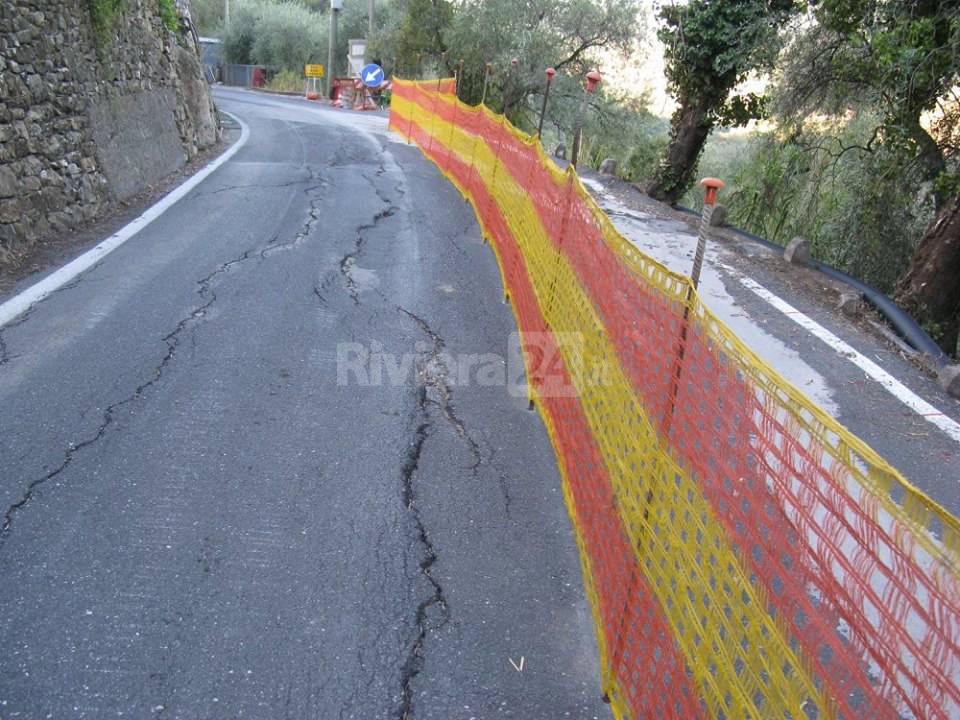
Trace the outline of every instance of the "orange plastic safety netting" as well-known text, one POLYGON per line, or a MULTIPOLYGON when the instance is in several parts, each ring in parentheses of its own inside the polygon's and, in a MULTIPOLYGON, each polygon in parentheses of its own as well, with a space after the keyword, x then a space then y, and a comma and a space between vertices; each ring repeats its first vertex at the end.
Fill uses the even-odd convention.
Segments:
POLYGON ((910 484, 878 455, 764 363, 704 306, 689 281, 643 254, 617 232, 572 171, 561 171, 544 153, 537 139, 517 131, 502 116, 458 102, 449 81, 394 82, 390 126, 414 141, 470 201, 495 252, 522 336, 531 394, 547 423, 564 479, 564 491, 579 543, 585 584, 594 612, 603 667, 603 684, 618 717, 819 718, 960 718, 960 522, 910 484))

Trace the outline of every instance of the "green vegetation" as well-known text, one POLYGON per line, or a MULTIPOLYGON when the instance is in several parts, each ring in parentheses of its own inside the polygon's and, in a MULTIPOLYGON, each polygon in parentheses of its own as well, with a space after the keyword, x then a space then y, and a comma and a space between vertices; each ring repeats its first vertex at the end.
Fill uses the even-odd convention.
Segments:
POLYGON ((277 92, 297 92, 302 93, 305 89, 305 83, 301 74, 285 69, 274 74, 267 83, 267 89, 277 92))
POLYGON ((111 35, 116 19, 122 11, 127 0, 89 0, 89 6, 93 28, 98 47, 102 50, 111 44, 111 35))
POLYGON ((233 3, 231 22, 224 35, 224 55, 230 62, 263 65, 271 74, 284 70, 302 74, 303 64, 326 62, 327 33, 325 24, 320 23, 315 13, 295 3, 250 1, 233 3))
MULTIPOLYGON (((897 278, 909 261, 915 243, 932 215, 932 202, 918 201, 916 190, 918 179, 913 171, 882 149, 874 153, 842 152, 841 148, 859 142, 874 118, 867 116, 854 119, 849 124, 808 131, 801 135, 784 135, 780 130, 750 135, 718 133, 707 143, 700 165, 700 175, 722 176, 727 182, 723 200, 729 209, 731 223, 783 245, 798 234, 810 240, 814 256, 858 277, 888 293, 893 293, 897 278)), ((689 191, 680 202, 698 208, 703 204, 700 188, 689 191)))
MULTIPOLYGON (((91 21, 97 46, 101 59, 105 59, 106 54, 112 44, 112 37, 117 20, 127 6, 128 0, 88 0, 91 21)), ((167 29, 174 33, 179 31, 179 19, 176 5, 174 0, 157 0, 157 14, 167 29)))
POLYGON ((174 0, 158 0, 158 9, 159 15, 165 26, 172 32, 179 32, 179 19, 176 6, 174 0))
MULTIPOLYGON (((305 63, 327 63, 329 28, 329 10, 322 12, 312 10, 300 3, 287 0, 235 0, 231 5, 230 25, 215 32, 224 40, 224 56, 228 62, 260 65, 266 68, 270 77, 285 70, 302 76, 305 63)), ((348 38, 366 37, 368 29, 366 4, 355 1, 345 5, 338 22, 338 46, 336 52, 340 72, 345 71, 348 38)), ((201 27, 201 32, 209 32, 208 28, 201 27)))
MULTIPOLYGON (((811 240, 815 256, 889 292, 933 330, 945 349, 956 351, 960 324, 960 106, 960 11, 955 0, 698 0, 657 4, 653 28, 641 0, 377 0, 377 26, 368 41, 369 55, 390 73, 405 77, 451 76, 464 61, 459 94, 468 103, 484 102, 528 132, 537 128, 547 65, 557 68, 543 139, 544 146, 569 145, 582 93, 582 76, 605 56, 637 57, 638 48, 649 47, 652 32, 662 41, 668 86, 679 106, 669 123, 648 113, 645 96, 628 96, 604 84, 590 102, 581 163, 596 165, 607 157, 616 158, 623 177, 643 184, 654 197, 696 206, 702 194, 691 187, 699 175, 719 175, 729 183, 723 195, 732 223, 783 244, 797 234, 811 240), (751 132, 737 129, 757 119, 763 119, 751 132)), ((228 60, 265 65, 274 87, 298 89, 304 62, 326 62, 329 0, 232 0, 231 24, 223 28, 223 0, 191 0, 200 33, 222 35, 228 60)), ((365 0, 346 0, 340 20, 338 58, 344 58, 347 38, 368 36, 365 0)), ((95 0, 109 10, 122 0, 95 0)))
POLYGON ((660 10, 661 26, 658 34, 665 47, 666 73, 670 88, 679 104, 671 122, 671 139, 648 192, 654 197, 674 203, 694 182, 697 162, 710 131, 717 125, 741 125, 764 114, 764 99, 752 94, 732 95, 735 87, 746 79, 750 72, 770 68, 775 60, 781 43, 779 30, 786 19, 799 8, 794 0, 752 0, 733 2, 718 2, 711 0, 692 0, 686 5, 666 5, 660 10))

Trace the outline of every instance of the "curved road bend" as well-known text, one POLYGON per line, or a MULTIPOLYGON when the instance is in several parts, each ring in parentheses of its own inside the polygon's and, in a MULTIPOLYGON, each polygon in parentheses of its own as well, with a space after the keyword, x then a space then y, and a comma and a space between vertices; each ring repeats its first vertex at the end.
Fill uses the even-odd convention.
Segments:
POLYGON ((384 120, 246 92, 219 90, 216 100, 252 129, 248 144, 173 208, 91 270, 1 330, 0 394, 0 718, 459 718, 609 718, 600 698, 597 650, 553 453, 539 417, 505 387, 453 377, 443 355, 507 354, 513 323, 492 254, 483 244, 471 208, 419 152, 387 134, 384 120), (396 383, 354 373, 338 382, 337 351, 341 343, 402 361, 407 355, 419 370, 396 383))

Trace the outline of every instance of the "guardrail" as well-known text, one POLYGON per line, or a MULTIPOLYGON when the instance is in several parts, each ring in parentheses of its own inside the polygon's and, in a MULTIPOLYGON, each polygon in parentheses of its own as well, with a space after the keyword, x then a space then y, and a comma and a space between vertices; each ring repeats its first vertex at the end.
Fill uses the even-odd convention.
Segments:
POLYGON ((759 358, 703 304, 689 280, 659 264, 622 238, 571 170, 562 171, 546 156, 538 142, 484 107, 466 106, 454 97, 449 81, 394 81, 390 126, 416 143, 473 205, 485 236, 494 249, 523 340, 530 391, 554 444, 580 552, 586 591, 592 605, 603 667, 602 685, 619 718, 952 718, 960 717, 960 523, 759 358))

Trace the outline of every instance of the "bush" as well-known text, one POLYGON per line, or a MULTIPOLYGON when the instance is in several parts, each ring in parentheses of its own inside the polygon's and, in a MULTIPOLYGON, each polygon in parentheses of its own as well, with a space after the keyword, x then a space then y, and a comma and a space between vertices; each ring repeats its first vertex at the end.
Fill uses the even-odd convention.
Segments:
POLYGON ((165 26, 172 32, 179 32, 179 18, 176 5, 174 0, 158 0, 158 13, 165 26))
POLYGON ((656 169, 669 141, 669 135, 665 132, 653 133, 638 138, 634 143, 622 171, 624 179, 635 182, 643 182, 652 180, 656 169))
POLYGON ((278 72, 271 77, 267 84, 267 88, 274 91, 283 92, 303 92, 305 87, 304 79, 298 73, 285 69, 278 72))
MULTIPOLYGON (((885 292, 892 292, 897 278, 909 262, 915 242, 932 216, 930 197, 915 191, 922 184, 915 171, 881 144, 866 149, 876 118, 863 116, 838 126, 808 127, 787 137, 776 131, 757 134, 749 138, 717 134, 708 141, 700 167, 699 176, 715 175, 728 183, 720 198, 728 206, 730 223, 783 245, 797 234, 808 239, 815 258, 846 271, 885 292)), ((703 190, 695 187, 681 201, 696 208, 702 207, 703 190)))

